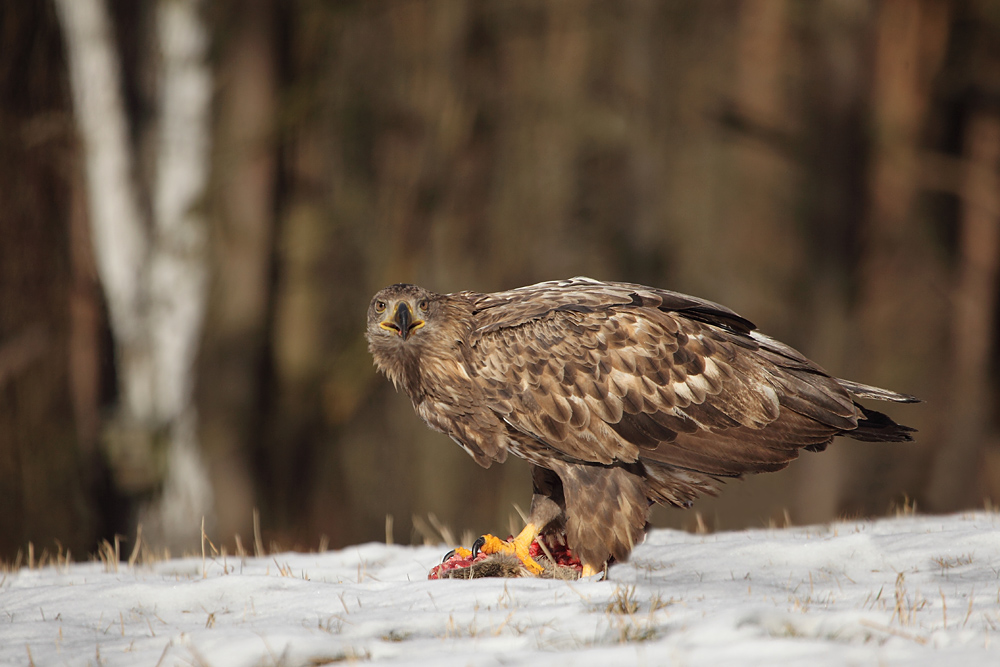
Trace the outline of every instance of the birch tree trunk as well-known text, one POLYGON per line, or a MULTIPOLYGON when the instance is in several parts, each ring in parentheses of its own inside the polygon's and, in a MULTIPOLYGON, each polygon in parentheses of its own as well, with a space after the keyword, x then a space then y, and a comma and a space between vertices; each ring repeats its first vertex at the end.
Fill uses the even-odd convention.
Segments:
POLYGON ((119 61, 104 0, 55 0, 64 35, 76 121, 84 150, 90 224, 99 272, 122 365, 120 383, 124 406, 138 416, 152 413, 152 367, 147 353, 143 351, 142 313, 145 305, 141 292, 149 249, 149 236, 133 181, 135 170, 122 91, 119 61))
POLYGON ((160 546, 182 549, 197 543, 201 520, 211 509, 211 491, 198 448, 192 381, 206 298, 206 224, 200 206, 207 185, 210 141, 211 76, 207 61, 207 32, 199 14, 199 0, 159 0, 155 14, 160 86, 154 181, 150 195, 152 214, 143 212, 122 90, 122 75, 105 0, 55 0, 64 35, 76 118, 85 153, 91 225, 100 279, 106 295, 117 353, 120 402, 118 418, 105 439, 119 485, 134 493, 153 491, 152 500, 138 514, 146 536, 160 546))

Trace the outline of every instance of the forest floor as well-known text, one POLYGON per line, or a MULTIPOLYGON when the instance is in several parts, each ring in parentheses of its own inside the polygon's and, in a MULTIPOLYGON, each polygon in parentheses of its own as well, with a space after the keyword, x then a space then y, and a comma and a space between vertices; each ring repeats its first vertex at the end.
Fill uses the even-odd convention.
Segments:
POLYGON ((84 665, 311 666, 351 662, 426 665, 602 665, 617 664, 750 665, 801 664, 1000 665, 1000 513, 978 512, 947 516, 911 516, 783 529, 746 530, 702 535, 654 529, 629 562, 611 567, 607 581, 562 581, 526 579, 427 580, 428 571, 441 560, 445 548, 368 544, 320 553, 281 553, 259 558, 199 557, 130 564, 113 561, 26 567, 0 575, 0 665, 84 665))

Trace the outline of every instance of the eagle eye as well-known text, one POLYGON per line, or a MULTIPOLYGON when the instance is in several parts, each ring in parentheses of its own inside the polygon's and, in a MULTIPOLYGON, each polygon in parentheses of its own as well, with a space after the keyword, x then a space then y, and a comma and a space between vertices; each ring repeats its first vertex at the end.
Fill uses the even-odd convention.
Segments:
POLYGON ((386 311, 386 303, 380 299, 375 302, 375 310, 380 313, 386 311))
POLYGON ((426 300, 422 300, 418 303, 418 307, 421 312, 427 312, 429 308, 429 302, 425 299, 426 300))

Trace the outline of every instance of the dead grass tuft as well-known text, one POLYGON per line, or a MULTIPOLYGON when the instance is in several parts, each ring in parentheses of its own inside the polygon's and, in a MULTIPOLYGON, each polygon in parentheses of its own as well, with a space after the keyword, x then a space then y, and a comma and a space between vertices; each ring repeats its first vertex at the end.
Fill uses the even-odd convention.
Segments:
POLYGON ((606 608, 606 612, 613 614, 629 615, 633 614, 639 610, 639 605, 635 598, 635 586, 618 586, 614 591, 611 599, 606 608))

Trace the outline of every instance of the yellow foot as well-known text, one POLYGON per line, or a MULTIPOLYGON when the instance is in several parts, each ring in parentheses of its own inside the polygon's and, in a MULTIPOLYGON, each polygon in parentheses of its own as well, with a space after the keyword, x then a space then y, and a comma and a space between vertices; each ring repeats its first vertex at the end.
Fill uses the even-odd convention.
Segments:
POLYGON ((581 577, 586 577, 595 575, 599 572, 588 564, 584 564, 582 567, 581 577))
POLYGON ((530 573, 538 577, 545 569, 532 558, 529 551, 530 546, 538 536, 536 525, 529 523, 518 536, 509 541, 505 541, 488 534, 477 539, 473 546, 472 552, 473 558, 480 552, 488 554, 503 553, 509 553, 516 556, 530 573))

